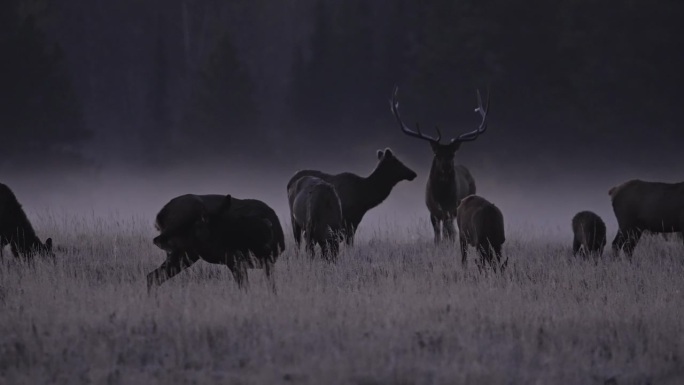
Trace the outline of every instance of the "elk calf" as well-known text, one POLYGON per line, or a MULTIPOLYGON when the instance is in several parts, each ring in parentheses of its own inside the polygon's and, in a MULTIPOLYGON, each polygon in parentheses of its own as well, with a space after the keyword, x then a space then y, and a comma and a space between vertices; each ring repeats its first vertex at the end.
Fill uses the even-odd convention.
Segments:
POLYGON ((481 259, 477 262, 480 272, 484 266, 485 262, 489 263, 496 272, 498 266, 504 271, 508 261, 508 257, 502 265, 501 262, 501 253, 502 245, 505 241, 504 226, 503 216, 500 210, 493 204, 488 201, 484 198, 476 195, 470 195, 462 199, 457 211, 457 221, 459 228, 459 234, 462 258, 462 266, 467 267, 467 251, 468 245, 475 247, 481 259), (496 264, 494 261, 494 255, 496 258, 496 264))
POLYGON ((12 191, 7 185, 0 183, 0 257, 2 256, 4 247, 9 244, 12 252, 15 257, 21 257, 28 258, 37 254, 39 255, 53 257, 55 256, 52 250, 52 238, 47 238, 43 244, 36 234, 21 205, 12 191))
POLYGON ((606 242, 606 227, 604 221, 596 214, 590 211, 581 211, 574 216, 572 220, 572 227, 574 235, 573 244, 573 253, 575 256, 579 253, 582 257, 586 258, 591 254, 598 258, 602 255, 606 242))
POLYGON ((230 269, 237 284, 242 288, 248 279, 246 268, 263 267, 267 277, 275 291, 271 275, 273 267, 278 255, 284 250, 284 235, 278 217, 269 206, 259 200, 234 198, 229 195, 198 195, 188 194, 174 198, 163 207, 156 217, 156 226, 160 233, 153 241, 156 246, 166 251, 167 257, 162 265, 147 275, 148 290, 154 285, 160 285, 200 259, 213 264, 224 264, 230 269))
MULTIPOLYGON (((313 258, 315 254, 314 248, 317 243, 321 248, 321 253, 324 258, 328 257, 334 261, 339 251, 339 244, 342 240, 343 222, 342 209, 339 197, 333 185, 319 178, 311 176, 303 176, 288 187, 288 198, 292 223, 297 225, 298 229, 304 229, 304 234, 308 251, 313 258)), ((295 241, 300 236, 295 231, 295 241)))
POLYGON ((684 230, 684 182, 674 183, 650 182, 638 180, 630 180, 609 190, 613 208, 619 228, 616 236, 612 243, 613 252, 616 256, 621 248, 630 258, 643 232, 648 231, 654 233, 667 233, 680 232, 684 230))

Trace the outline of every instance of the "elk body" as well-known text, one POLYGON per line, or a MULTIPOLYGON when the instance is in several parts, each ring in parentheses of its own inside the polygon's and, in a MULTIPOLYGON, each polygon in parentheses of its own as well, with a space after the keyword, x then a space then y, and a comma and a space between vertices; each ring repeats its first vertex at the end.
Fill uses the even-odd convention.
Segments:
POLYGON ((459 236, 462 258, 462 266, 467 267, 467 253, 468 245, 475 247, 480 257, 479 262, 477 264, 480 270, 485 267, 485 262, 489 263, 496 272, 498 266, 500 266, 502 271, 505 269, 508 259, 501 265, 502 254, 501 250, 505 239, 503 215, 499 209, 493 204, 484 198, 476 195, 471 195, 462 199, 457 212, 457 220, 459 228, 459 236))
POLYGON ((248 279, 246 268, 263 267, 267 277, 275 289, 272 279, 273 266, 278 256, 284 249, 284 235, 278 218, 273 210, 267 205, 259 200, 234 198, 229 195, 199 195, 187 194, 172 199, 161 209, 156 218, 156 226, 160 233, 152 242, 168 254, 162 265, 147 275, 148 289, 155 285, 159 285, 187 268, 200 259, 213 264, 224 264, 229 268, 238 286, 242 288, 248 279))
POLYGON ((617 234, 612 243, 612 247, 615 255, 622 249, 627 256, 631 256, 643 232, 648 231, 654 233, 666 233, 681 232, 684 228, 684 182, 676 183, 650 182, 639 180, 630 180, 609 190, 613 208, 619 227, 617 234))
POLYGON ((473 141, 486 131, 489 96, 487 98, 487 105, 483 107, 479 91, 477 93, 478 106, 476 110, 480 114, 482 119, 478 128, 453 138, 446 144, 441 143, 441 131, 437 128, 437 137, 432 137, 421 133, 420 125, 416 124, 416 131, 411 130, 403 123, 399 111, 399 103, 397 99, 398 87, 395 87, 391 103, 391 109, 402 131, 409 136, 427 141, 431 146, 433 153, 433 158, 427 182, 425 196, 425 202, 430 214, 430 220, 433 227, 435 243, 439 243, 443 237, 453 241, 455 236, 454 220, 457 214, 457 209, 461 201, 465 197, 476 193, 476 184, 469 170, 464 165, 455 165, 455 154, 463 142, 473 141))
MULTIPOLYGON (((373 172, 368 177, 362 177, 352 173, 329 174, 315 170, 300 170, 289 181, 287 185, 288 191, 297 180, 304 176, 313 176, 321 179, 333 185, 340 199, 342 210, 344 231, 343 235, 347 244, 353 244, 354 234, 366 212, 382 203, 389 195, 396 184, 403 180, 412 181, 417 176, 415 172, 406 166, 388 149, 378 151, 377 156, 379 161, 373 172)), ((303 229, 294 220, 292 224, 296 244, 299 246, 303 229)))
POLYGON ((0 183, 0 257, 2 257, 4 247, 9 244, 13 255, 19 257, 29 258, 36 255, 55 257, 52 249, 52 238, 47 238, 43 244, 36 234, 21 205, 13 192, 7 185, 0 183))
POLYGON ((574 236, 573 243, 573 253, 575 256, 578 254, 585 258, 591 255, 598 257, 602 255, 606 242, 606 227, 604 221, 596 213, 589 211, 580 211, 572 219, 572 227, 574 236))
POLYGON ((313 258, 315 254, 314 248, 317 243, 321 248, 321 254, 334 260, 339 252, 339 244, 342 240, 341 234, 343 226, 342 208, 339 197, 333 185, 319 178, 311 176, 303 176, 290 185, 288 189, 288 198, 292 223, 296 223, 299 228, 304 230, 304 235, 307 249, 313 258))

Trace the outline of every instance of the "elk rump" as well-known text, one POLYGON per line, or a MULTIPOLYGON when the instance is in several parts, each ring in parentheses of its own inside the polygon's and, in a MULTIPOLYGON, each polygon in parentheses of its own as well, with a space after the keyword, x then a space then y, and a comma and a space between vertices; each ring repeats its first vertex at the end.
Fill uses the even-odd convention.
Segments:
POLYGON ((502 254, 501 249, 505 240, 503 215, 499 209, 493 204, 481 196, 475 195, 469 195, 462 200, 457 211, 457 221, 459 229, 459 234, 462 258, 462 266, 467 267, 467 253, 468 245, 475 247, 480 257, 478 263, 478 269, 482 270, 485 266, 485 262, 489 263, 496 272, 498 265, 503 272, 507 264, 508 259, 501 265, 502 254))
POLYGON ((631 256, 643 232, 648 231, 654 233, 666 233, 681 232, 684 228, 684 182, 674 183, 650 182, 635 179, 614 187, 609 190, 613 208, 619 227, 617 234, 612 244, 613 251, 616 256, 622 249, 629 258, 631 256))
POLYGON ((19 257, 29 258, 35 255, 54 257, 55 256, 52 250, 52 238, 47 238, 44 244, 37 236, 32 226, 21 205, 13 192, 7 185, 0 183, 0 257, 2 256, 4 247, 9 244, 13 255, 19 257))
POLYGON ((213 264, 224 264, 229 268, 238 286, 243 287, 247 280, 246 268, 264 268, 267 278, 272 281, 273 266, 278 256, 284 249, 284 235, 278 218, 274 211, 262 201, 251 199, 238 199, 228 195, 201 195, 187 194, 172 199, 161 209, 156 218, 156 227, 161 233, 153 239, 154 244, 166 252, 167 256, 162 265, 147 275, 148 290, 152 285, 159 285, 188 267, 200 259, 213 264))
POLYGON ((604 221, 596 213, 589 211, 580 211, 572 219, 572 227, 574 235, 573 244, 573 255, 579 254, 586 259, 590 254, 598 257, 602 255, 606 242, 606 227, 604 221))
POLYGON ((321 248, 321 255, 334 261, 339 251, 339 245, 342 240, 343 226, 342 208, 339 197, 333 185, 320 178, 309 176, 303 176, 288 187, 288 199, 292 222, 304 230, 304 236, 308 251, 313 258, 315 254, 314 245, 318 244, 321 248))

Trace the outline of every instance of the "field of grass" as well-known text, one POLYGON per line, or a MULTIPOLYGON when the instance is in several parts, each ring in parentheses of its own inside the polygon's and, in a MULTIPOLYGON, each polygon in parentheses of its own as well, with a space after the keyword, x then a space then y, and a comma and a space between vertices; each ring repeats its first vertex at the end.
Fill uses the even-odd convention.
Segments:
POLYGON ((548 240, 543 229, 508 228, 504 252, 509 258, 509 269, 503 276, 479 275, 473 262, 464 272, 456 245, 433 246, 426 223, 405 227, 364 226, 355 247, 344 249, 336 266, 295 254, 290 231, 287 227, 288 249, 276 263, 277 296, 270 291, 261 270, 250 270, 250 290, 238 291, 227 268, 199 262, 148 295, 144 276, 163 261, 163 253, 152 245, 153 228, 146 218, 112 216, 107 218, 47 214, 34 222, 39 235, 48 234, 69 251, 59 253, 55 263, 38 260, 33 266, 13 259, 7 249, 0 267, 0 384, 82 383, 117 384, 179 383, 279 384, 684 384, 684 248, 680 242, 645 237, 638 247, 632 262, 605 258, 597 264, 572 259, 569 241, 548 240))

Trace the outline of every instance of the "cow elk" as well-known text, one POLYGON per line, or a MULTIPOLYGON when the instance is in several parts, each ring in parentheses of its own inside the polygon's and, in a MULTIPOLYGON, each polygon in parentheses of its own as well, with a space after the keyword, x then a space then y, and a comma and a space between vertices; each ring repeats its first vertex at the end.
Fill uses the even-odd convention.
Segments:
POLYGON ((454 242, 455 236, 454 220, 456 216, 458 206, 463 198, 476 193, 476 184, 470 172, 465 166, 455 163, 455 154, 459 149, 462 143, 476 140, 487 128, 487 117, 489 109, 489 94, 487 98, 487 104, 483 107, 479 89, 477 93, 478 107, 474 110, 479 113, 482 119, 477 129, 462 134, 453 138, 446 144, 441 143, 441 131, 436 127, 437 136, 433 137, 422 133, 419 124, 416 124, 416 131, 412 130, 403 122, 399 112, 398 87, 395 86, 391 102, 391 109, 402 131, 408 136, 428 141, 434 154, 426 186, 425 199, 434 233, 434 242, 439 243, 443 237, 454 242))
POLYGON ((274 292, 275 286, 272 275, 273 266, 278 256, 284 249, 284 235, 278 217, 270 207, 261 201, 252 199, 239 199, 226 195, 199 195, 187 194, 172 199, 161 209, 156 218, 156 228, 161 232, 152 242, 168 254, 162 265, 147 275, 148 290, 155 285, 160 285, 201 259, 209 263, 226 265, 230 270, 238 286, 243 289, 247 280, 247 268, 263 268, 274 292))
POLYGON ((600 257, 603 253, 606 242, 606 227, 604 221, 596 213, 589 211, 581 211, 574 216, 571 223, 574 236, 573 241, 573 253, 576 257, 579 253, 584 259, 591 255, 595 258, 600 257))
POLYGON ((479 271, 486 267, 484 263, 489 263, 496 272, 498 266, 503 272, 507 265, 508 258, 502 263, 502 246, 505 241, 504 222, 502 213, 496 206, 482 197, 475 195, 470 195, 462 199, 457 211, 457 220, 459 228, 459 235, 463 267, 467 268, 467 253, 468 245, 475 247, 480 257, 477 263, 479 271))
POLYGON ((55 258, 52 248, 52 238, 47 238, 45 243, 41 242, 34 230, 21 205, 13 192, 7 185, 0 183, 0 257, 3 257, 3 248, 9 244, 13 255, 17 258, 21 257, 28 258, 38 255, 55 258))
POLYGON ((615 238, 612 243, 613 252, 616 257, 621 249, 627 257, 631 257, 636 246, 643 232, 648 231, 652 233, 675 233, 684 231, 684 182, 674 183, 650 182, 634 179, 609 189, 613 209, 618 223, 619 229, 615 238))
POLYGON ((303 176, 291 185, 288 191, 288 199, 292 223, 296 223, 298 228, 303 229, 307 249, 312 257, 316 254, 314 249, 316 244, 320 245, 322 257, 335 261, 339 250, 339 245, 342 240, 341 234, 343 225, 342 209, 339 197, 333 185, 319 178, 311 176, 303 176))
MULTIPOLYGON (((344 226, 343 236, 347 244, 353 244, 354 235, 365 213, 382 203, 389 195, 395 185, 404 180, 411 181, 417 176, 415 172, 403 164, 390 149, 377 151, 378 164, 371 174, 365 178, 352 173, 346 172, 338 174, 330 174, 315 170, 301 170, 294 174, 287 184, 288 192, 294 183, 303 176, 313 176, 321 179, 333 185, 341 201, 344 226)), ((296 245, 299 246, 303 229, 294 220, 292 224, 296 245)))

